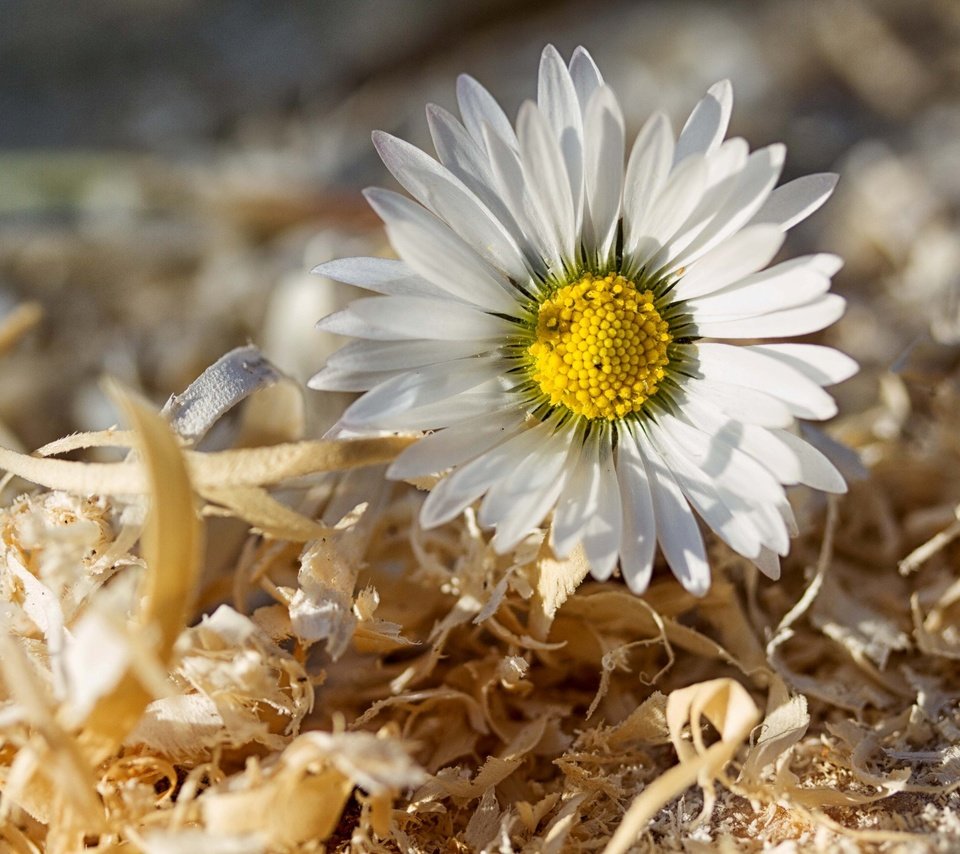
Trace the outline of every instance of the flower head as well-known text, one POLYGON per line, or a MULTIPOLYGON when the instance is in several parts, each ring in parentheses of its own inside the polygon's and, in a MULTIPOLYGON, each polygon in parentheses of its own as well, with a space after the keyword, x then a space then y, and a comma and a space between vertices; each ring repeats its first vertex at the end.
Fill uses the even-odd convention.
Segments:
POLYGON ((351 430, 435 430, 400 456, 388 471, 393 478, 408 478, 449 471, 424 502, 421 520, 427 527, 449 520, 482 497, 478 519, 495 530, 493 545, 505 552, 553 513, 549 543, 560 557, 582 543, 595 578, 606 579, 618 564, 631 590, 642 591, 649 582, 656 543, 683 586, 698 594, 709 588, 709 569, 696 513, 723 540, 775 579, 795 525, 783 486, 800 483, 839 493, 846 486, 831 462, 795 434, 795 418, 824 419, 835 414, 835 403, 822 388, 855 373, 854 361, 829 347, 786 343, 739 346, 724 341, 804 335, 826 327, 842 315, 844 300, 827 292, 841 260, 821 253, 770 265, 790 227, 819 207, 833 190, 835 175, 810 175, 775 189, 786 153, 778 144, 750 153, 743 139, 724 139, 733 102, 729 82, 712 86, 676 137, 661 112, 647 120, 627 156, 621 107, 586 50, 578 47, 568 65, 548 46, 541 59, 537 101, 522 105, 515 129, 491 95, 472 78, 461 76, 457 90, 462 122, 438 106, 426 109, 438 160, 383 132, 373 138, 387 168, 416 200, 380 188, 366 191, 400 260, 352 257, 322 265, 317 272, 379 293, 321 321, 321 328, 358 338, 335 354, 311 382, 312 387, 366 392, 344 414, 341 425, 351 430))

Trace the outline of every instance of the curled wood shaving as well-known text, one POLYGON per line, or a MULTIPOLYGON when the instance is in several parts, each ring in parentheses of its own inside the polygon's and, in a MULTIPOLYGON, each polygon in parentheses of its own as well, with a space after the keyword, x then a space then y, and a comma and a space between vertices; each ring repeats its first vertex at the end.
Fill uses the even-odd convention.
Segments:
POLYGON ((624 854, 658 810, 696 781, 705 789, 705 797, 702 819, 709 815, 714 801, 713 780, 723 776, 725 766, 743 743, 759 718, 759 713, 750 696, 740 684, 730 679, 720 679, 674 691, 668 698, 666 716, 671 740, 680 760, 679 764, 667 771, 634 800, 605 850, 605 854, 624 854), (709 746, 705 744, 702 719, 709 721, 719 734, 720 740, 709 746), (689 726, 692 744, 684 738, 684 729, 689 726))
MULTIPOLYGON (((235 449, 211 453, 186 452, 185 457, 190 478, 198 489, 222 489, 263 486, 306 475, 381 464, 391 461, 401 450, 415 441, 415 437, 385 437, 369 439, 304 441, 251 449, 235 449)), ((37 458, 0 448, 0 468, 41 486, 82 495, 99 494, 114 496, 145 494, 150 489, 145 472, 138 463, 88 463, 37 458)), ((117 439, 123 434, 113 434, 112 439, 117 439)))
MULTIPOLYGON (((144 404, 117 389, 113 392, 134 425, 144 469, 150 488, 150 507, 142 535, 144 561, 147 569, 139 612, 140 627, 153 641, 153 650, 160 664, 168 663, 175 640, 186 623, 199 569, 201 534, 193 503, 189 479, 178 443, 166 423, 144 404)), ((131 670, 127 670, 114 689, 95 704, 84 723, 82 742, 95 756, 104 757, 114 751, 142 714, 151 697, 144 685, 131 670)))

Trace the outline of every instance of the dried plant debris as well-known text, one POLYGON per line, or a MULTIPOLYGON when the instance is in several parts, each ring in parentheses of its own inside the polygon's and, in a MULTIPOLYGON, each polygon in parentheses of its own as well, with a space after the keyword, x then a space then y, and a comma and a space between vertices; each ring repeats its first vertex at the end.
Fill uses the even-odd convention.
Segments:
MULTIPOLYGON (((945 437, 931 415, 909 411, 905 418, 930 435, 923 447, 875 445, 873 470, 844 501, 823 505, 801 491, 794 496, 804 525, 779 583, 762 580, 746 561, 716 542, 711 548, 716 580, 704 599, 688 596, 662 567, 642 598, 618 582, 587 582, 583 554, 558 562, 538 531, 505 557, 495 554, 471 512, 434 531, 415 524, 424 492, 383 481, 381 465, 410 439, 287 443, 204 452, 176 433, 178 421, 113 388, 132 430, 71 436, 34 457, 3 451, 4 468, 46 486, 24 492, 0 510, 0 575, 5 633, 0 640, 3 840, 14 851, 115 850, 127 844, 146 851, 530 851, 761 850, 782 845, 832 850, 947 851, 960 844, 960 676, 952 516, 933 483, 920 483, 906 462, 922 466, 945 437), (56 460, 57 452, 109 443, 132 449, 120 463, 56 460), (242 537, 216 537, 225 512, 242 537), (895 559, 914 546, 898 573, 895 559)), ((211 421, 255 389, 234 387, 211 421)), ((945 464, 939 476, 950 482, 959 473, 945 464)))

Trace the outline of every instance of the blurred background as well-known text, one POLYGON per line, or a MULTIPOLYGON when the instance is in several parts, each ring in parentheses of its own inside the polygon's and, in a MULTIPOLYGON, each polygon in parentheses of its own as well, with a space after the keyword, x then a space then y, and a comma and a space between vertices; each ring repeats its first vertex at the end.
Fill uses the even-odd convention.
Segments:
MULTIPOLYGON (((40 0, 5 0, 0 31, 0 319, 22 302, 36 301, 44 312, 38 326, 3 360, 0 390, 1 443, 30 449, 73 430, 104 428, 115 419, 97 383, 108 372, 161 403, 229 349, 250 341, 301 382, 319 368, 331 345, 312 325, 350 295, 307 271, 334 256, 390 251, 358 191, 371 184, 393 185, 370 143, 370 130, 381 127, 429 149, 423 106, 430 101, 455 110, 455 75, 467 71, 485 84, 513 116, 522 99, 535 96, 539 50, 551 41, 566 55, 579 43, 588 47, 621 99, 632 135, 653 109, 664 108, 679 125, 710 83, 731 77, 736 95, 731 134, 745 136, 754 148, 780 139, 789 145, 785 179, 824 169, 841 173, 840 187, 828 206, 793 232, 785 252, 835 251, 847 259, 835 288, 851 301, 847 315, 825 338, 862 361, 863 373, 837 390, 844 411, 850 415, 930 389, 954 371, 960 328, 960 7, 958 0, 665 0, 586 2, 551 0, 326 0, 262 3, 245 0, 87 0, 82 5, 40 0)), ((335 418, 336 399, 307 391, 312 434, 335 418)))

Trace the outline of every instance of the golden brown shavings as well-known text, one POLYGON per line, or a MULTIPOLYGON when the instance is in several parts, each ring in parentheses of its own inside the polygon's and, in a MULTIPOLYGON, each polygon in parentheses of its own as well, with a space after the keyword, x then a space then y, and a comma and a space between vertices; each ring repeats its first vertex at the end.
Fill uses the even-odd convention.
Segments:
MULTIPOLYGON (((802 492, 795 496, 803 527, 778 583, 764 581, 748 563, 715 541, 710 544, 715 580, 707 596, 695 600, 660 566, 646 595, 635 597, 618 581, 593 583, 580 552, 558 561, 536 531, 508 555, 496 555, 472 513, 428 532, 416 524, 423 492, 385 482, 377 465, 345 475, 280 466, 271 473, 269 449, 248 449, 257 467, 243 486, 224 468, 229 490, 256 488, 273 503, 297 495, 297 517, 318 528, 316 538, 266 527, 248 502, 225 520, 204 510, 216 488, 202 452, 183 451, 154 412, 131 402, 132 433, 112 431, 109 441, 140 448, 141 459, 118 464, 148 495, 36 490, 0 509, 0 589, 8 632, 0 659, 0 781, 5 841, 19 851, 109 850, 124 843, 160 853, 194 847, 217 852, 337 850, 374 851, 549 851, 759 850, 781 844, 826 850, 925 851, 960 844, 960 689, 956 545, 920 513, 950 530, 942 492, 901 466, 915 456, 922 466, 931 445, 913 448, 881 445, 869 481, 854 484, 850 497, 825 504, 802 492), (195 576, 190 561, 202 533, 207 542, 195 576), (896 563, 913 550, 906 575, 896 563)), ((328 443, 321 466, 356 466, 355 451, 328 443)), ((58 442, 54 450, 95 445, 106 435, 58 442)), ((376 464, 403 445, 366 445, 376 464)), ((949 456, 939 475, 952 483, 960 468, 949 456)), ((937 422, 907 413, 935 439, 937 422)))

